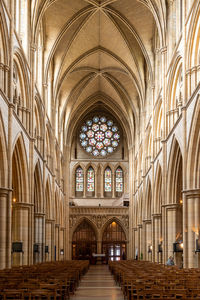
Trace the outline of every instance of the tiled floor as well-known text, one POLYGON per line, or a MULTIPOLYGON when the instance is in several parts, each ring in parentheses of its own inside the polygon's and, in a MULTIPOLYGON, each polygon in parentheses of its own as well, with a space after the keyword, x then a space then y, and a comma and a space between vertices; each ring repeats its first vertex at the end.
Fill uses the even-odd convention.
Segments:
POLYGON ((90 300, 88 299, 95 300, 95 299, 102 300, 123 300, 124 298, 120 287, 116 285, 110 272, 109 271, 108 266, 104 265, 97 265, 93 266, 90 266, 89 270, 86 274, 82 279, 80 284, 75 294, 71 299, 74 300, 90 300))

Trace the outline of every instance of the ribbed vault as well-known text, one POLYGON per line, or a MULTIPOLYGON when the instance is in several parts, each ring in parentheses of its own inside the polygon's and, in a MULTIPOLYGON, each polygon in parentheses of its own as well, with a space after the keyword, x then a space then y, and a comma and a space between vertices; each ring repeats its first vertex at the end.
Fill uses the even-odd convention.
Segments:
POLYGON ((152 50, 156 39, 160 41, 160 48, 165 44, 163 32, 165 28, 166 8, 161 0, 67 0, 38 0, 32 8, 34 15, 32 26, 33 30, 33 39, 36 43, 39 29, 42 23, 43 32, 44 64, 45 71, 44 83, 52 82, 52 104, 59 115, 58 120, 60 128, 67 128, 76 111, 85 105, 89 107, 90 99, 94 98, 93 104, 98 97, 111 100, 120 110, 133 132, 138 123, 146 101, 147 89, 154 85, 153 71, 154 67, 154 54, 152 50))

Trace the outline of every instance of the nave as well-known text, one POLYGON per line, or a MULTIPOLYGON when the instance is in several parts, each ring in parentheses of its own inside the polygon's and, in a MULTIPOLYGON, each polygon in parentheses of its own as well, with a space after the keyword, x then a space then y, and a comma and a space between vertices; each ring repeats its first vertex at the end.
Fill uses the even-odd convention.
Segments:
POLYGON ((82 279, 78 288, 74 296, 70 299, 75 300, 87 300, 92 299, 92 300, 96 299, 103 300, 122 300, 124 299, 123 294, 120 287, 116 285, 116 284, 113 277, 110 272, 107 265, 92 265, 82 279))

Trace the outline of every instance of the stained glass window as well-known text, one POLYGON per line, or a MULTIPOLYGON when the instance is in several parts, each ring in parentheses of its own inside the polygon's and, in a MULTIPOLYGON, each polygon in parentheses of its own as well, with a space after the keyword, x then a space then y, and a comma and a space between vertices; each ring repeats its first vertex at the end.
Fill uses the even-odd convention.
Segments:
POLYGON ((105 188, 105 192, 111 192, 112 190, 112 173, 110 168, 108 166, 105 170, 104 177, 105 175, 104 184, 105 188))
POLYGON ((92 154, 92 155, 97 157, 98 156, 105 157, 107 154, 111 154, 116 149, 119 144, 120 137, 120 133, 118 127, 112 120, 108 119, 104 116, 94 116, 89 119, 85 119, 87 120, 82 124, 79 137, 81 146, 87 151, 85 152, 92 154))
POLYGON ((95 186, 95 180, 94 169, 91 167, 90 166, 87 172, 87 191, 90 192, 94 192, 95 186))
POLYGON ((116 171, 116 192, 123 192, 123 172, 121 168, 122 167, 118 167, 116 171))
POLYGON ((83 192, 84 186, 84 178, 83 169, 80 167, 79 166, 76 170, 76 191, 79 192, 83 192))

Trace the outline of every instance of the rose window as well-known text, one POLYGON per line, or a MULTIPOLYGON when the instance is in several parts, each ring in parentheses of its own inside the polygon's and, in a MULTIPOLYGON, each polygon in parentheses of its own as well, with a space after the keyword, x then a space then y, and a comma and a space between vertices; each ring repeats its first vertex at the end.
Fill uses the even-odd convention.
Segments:
POLYGON ((94 117, 87 120, 84 123, 81 127, 80 135, 79 136, 81 145, 86 151, 86 152, 91 154, 94 156, 102 156, 102 157, 107 155, 113 153, 119 144, 120 138, 120 134, 118 126, 109 118, 104 117, 106 116, 99 117, 101 116, 94 116, 94 117))

